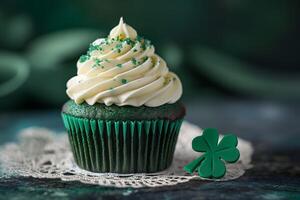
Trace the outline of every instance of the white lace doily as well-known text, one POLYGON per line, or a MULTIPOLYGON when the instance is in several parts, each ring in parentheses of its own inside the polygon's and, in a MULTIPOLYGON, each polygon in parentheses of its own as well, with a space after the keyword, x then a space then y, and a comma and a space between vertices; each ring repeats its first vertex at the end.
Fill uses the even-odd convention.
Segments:
MULTIPOLYGON (((48 129, 33 127, 22 130, 19 134, 19 142, 6 144, 0 147, 0 163, 2 176, 22 176, 38 178, 58 178, 64 181, 79 181, 83 183, 105 186, 124 187, 132 187, 136 188, 143 187, 152 187, 174 185, 180 183, 187 182, 193 179, 202 180, 196 175, 189 175, 183 171, 183 167, 192 160, 200 156, 200 153, 194 152, 191 146, 191 142, 193 138, 200 135, 201 129, 187 122, 183 122, 175 152, 173 163, 171 167, 165 171, 153 174, 127 174, 95 173, 89 172, 81 169, 74 163, 68 142, 67 134, 57 134, 48 129)), ((251 143, 239 138, 238 148, 240 151, 240 160, 234 164, 226 164, 227 170, 226 174, 220 181, 235 179, 243 175, 247 169, 251 168, 251 158, 253 151, 251 143)))

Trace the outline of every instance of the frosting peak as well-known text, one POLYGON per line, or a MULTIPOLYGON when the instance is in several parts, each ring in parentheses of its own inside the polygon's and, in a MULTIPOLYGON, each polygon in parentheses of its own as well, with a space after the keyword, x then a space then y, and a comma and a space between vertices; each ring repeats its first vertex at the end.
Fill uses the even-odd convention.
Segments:
POLYGON ((111 38, 115 38, 119 37, 124 39, 125 38, 135 39, 137 36, 137 32, 130 26, 123 22, 123 17, 121 17, 118 25, 111 30, 109 37, 111 38))
POLYGON ((90 46, 86 54, 81 56, 77 63, 77 75, 69 80, 67 84, 67 95, 78 104, 85 101, 90 105, 97 103, 103 103, 108 106, 114 104, 121 106, 127 105, 136 106, 144 106, 155 107, 169 103, 174 103, 182 96, 182 86, 180 80, 177 75, 169 71, 165 61, 155 53, 155 49, 149 40, 143 38, 137 35, 136 31, 130 26, 125 24, 121 17, 119 25, 112 29, 108 37, 95 40, 90 46))

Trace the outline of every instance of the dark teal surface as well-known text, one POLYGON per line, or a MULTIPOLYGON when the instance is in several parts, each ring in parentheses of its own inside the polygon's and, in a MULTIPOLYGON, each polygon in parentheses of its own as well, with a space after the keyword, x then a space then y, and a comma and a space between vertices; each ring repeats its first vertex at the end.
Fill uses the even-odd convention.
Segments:
MULTIPOLYGON (((236 180, 224 182, 198 181, 191 181, 191 182, 168 187, 135 189, 122 189, 103 187, 83 184, 78 182, 64 182, 60 180, 39 179, 19 177, 3 179, 0 179, 0 199, 111 199, 142 199, 144 200, 165 199, 257 199, 261 200, 268 199, 300 199, 300 128, 299 124, 300 120, 300 105, 296 104, 267 103, 263 102, 200 102, 196 101, 187 103, 187 119, 192 122, 202 127, 216 127, 221 133, 228 132, 233 132, 241 137, 252 141, 255 149, 253 160, 253 168, 247 171, 245 175, 236 180)), ((0 114, 0 144, 11 141, 15 141, 16 134, 20 129, 31 126, 41 126, 50 128, 58 131, 63 130, 63 126, 60 116, 60 110, 54 111, 7 113, 0 114)))

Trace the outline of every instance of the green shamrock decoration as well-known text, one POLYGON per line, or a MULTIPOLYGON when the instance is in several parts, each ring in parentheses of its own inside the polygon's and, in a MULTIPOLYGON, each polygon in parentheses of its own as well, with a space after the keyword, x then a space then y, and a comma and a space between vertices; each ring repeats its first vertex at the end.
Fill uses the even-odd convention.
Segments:
POLYGON ((199 176, 205 178, 220 178, 224 176, 226 172, 226 168, 223 161, 230 163, 234 163, 239 159, 240 155, 239 151, 236 147, 238 143, 237 137, 234 135, 225 135, 218 144, 219 135, 217 130, 212 128, 204 129, 203 134, 193 139, 192 144, 192 149, 198 152, 203 152, 203 155, 193 161, 184 167, 184 170, 191 174, 197 169, 199 176))

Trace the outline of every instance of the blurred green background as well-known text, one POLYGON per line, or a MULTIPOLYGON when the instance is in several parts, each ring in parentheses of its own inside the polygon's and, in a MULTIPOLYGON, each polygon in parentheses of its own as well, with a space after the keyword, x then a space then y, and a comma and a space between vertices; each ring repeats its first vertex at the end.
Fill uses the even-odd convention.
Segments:
POLYGON ((67 99, 65 92, 66 86, 66 81, 76 73, 76 62, 80 55, 86 51, 90 42, 94 41, 98 37, 105 37, 118 22, 121 16, 143 36, 151 40, 157 51, 168 63, 170 69, 178 74, 183 82, 184 90, 184 102, 193 99, 244 99, 248 100, 259 99, 270 101, 300 101, 300 38, 300 1, 294 0, 246 0, 242 1, 234 0, 192 0, 184 1, 180 0, 166 1, 150 0, 146 1, 130 0, 72 0, 1 0, 0 5, 0 110, 59 108, 67 99))

